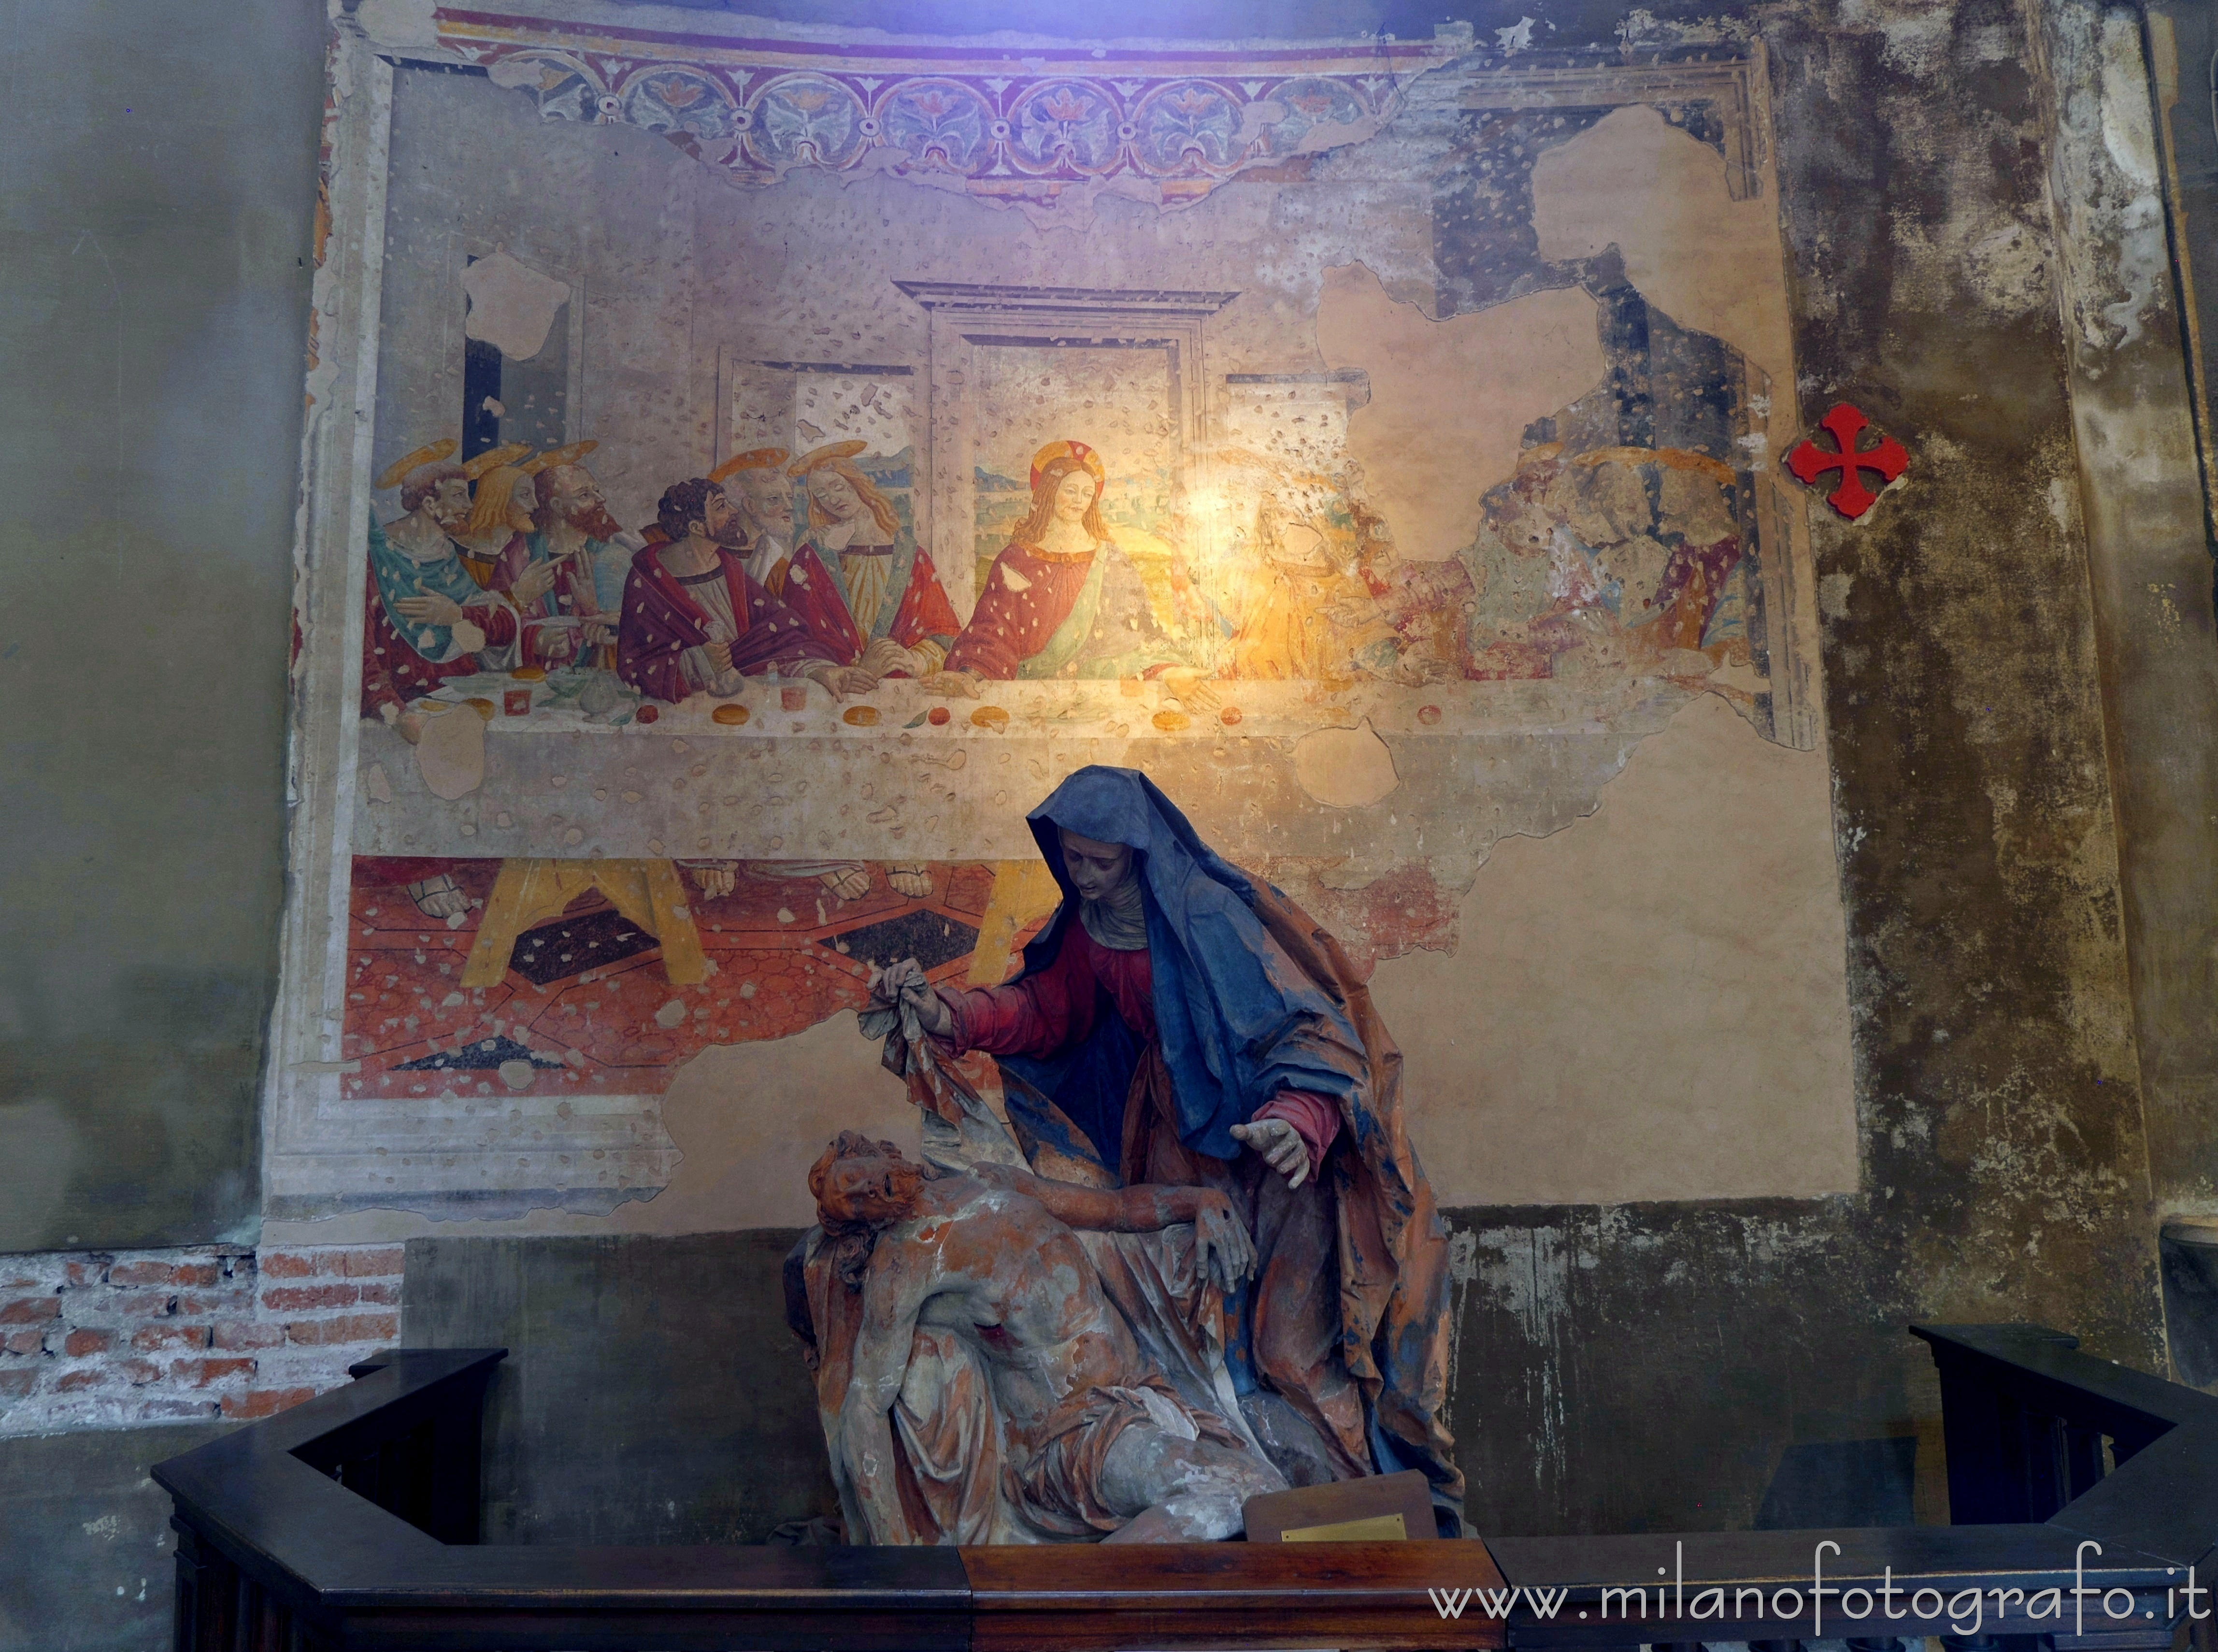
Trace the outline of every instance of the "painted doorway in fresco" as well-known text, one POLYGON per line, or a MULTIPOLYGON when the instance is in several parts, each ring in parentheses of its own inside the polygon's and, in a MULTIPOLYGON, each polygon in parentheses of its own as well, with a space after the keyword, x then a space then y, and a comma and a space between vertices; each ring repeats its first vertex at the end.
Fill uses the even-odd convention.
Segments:
MULTIPOLYGON (((719 364, 721 449, 717 461, 756 449, 783 449, 794 459, 830 444, 860 440, 865 446, 852 460, 894 508, 906 531, 919 535, 923 467, 920 452, 924 428, 916 368, 907 364, 749 359, 727 349, 719 364)), ((806 501, 796 484, 793 499, 796 534, 806 531, 806 501)))
POLYGON ((1240 295, 1236 292, 1040 288, 898 280, 894 284, 930 314, 928 529, 935 562, 959 614, 970 614, 978 575, 1007 541, 1007 528, 1021 517, 1032 456, 1050 440, 1077 439, 1100 450, 1109 478, 1103 500, 1104 521, 1143 574, 1164 579, 1186 502, 1199 481, 1194 471, 1205 419, 1205 330, 1208 320, 1240 295))

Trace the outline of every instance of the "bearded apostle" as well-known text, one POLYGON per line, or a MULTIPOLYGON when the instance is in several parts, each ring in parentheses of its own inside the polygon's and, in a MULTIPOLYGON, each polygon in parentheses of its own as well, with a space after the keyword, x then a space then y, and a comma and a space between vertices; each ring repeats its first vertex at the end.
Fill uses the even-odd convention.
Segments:
POLYGON ((870 674, 850 668, 819 641, 805 621, 749 575, 738 550, 745 537, 737 513, 720 486, 703 477, 678 483, 665 492, 658 506, 658 523, 666 537, 636 552, 625 587, 616 643, 616 670, 623 680, 647 697, 675 703, 700 690, 725 697, 738 692, 743 675, 759 675, 771 669, 820 682, 836 699, 873 686, 870 674))
POLYGON ((994 562, 973 613, 946 656, 945 672, 963 679, 1115 678, 1156 674, 1190 664, 1186 651, 1157 621, 1135 566, 1108 536, 1099 511, 1106 472, 1095 450, 1077 441, 1057 441, 1040 449, 1031 466, 1032 508, 994 562))
POLYGON ((623 581, 633 552, 591 473, 577 462, 598 444, 588 440, 540 456, 522 467, 533 480, 533 531, 511 538, 495 563, 491 587, 509 594, 525 620, 528 664, 572 662, 596 666, 610 665, 623 581), (550 583, 535 596, 524 595, 537 569, 550 583))
POLYGON ((939 583, 930 556, 919 548, 891 504, 853 462, 866 446, 861 440, 846 440, 820 447, 790 465, 787 475, 805 481, 808 491, 807 532, 787 562, 778 593, 835 658, 869 672, 874 680, 890 674, 921 678, 938 672, 961 624, 939 583))
POLYGON ((782 599, 794 533, 793 486, 784 471, 790 455, 782 447, 747 450, 709 471, 708 479, 725 487, 728 499, 738 513, 745 542, 742 552, 749 575, 782 599))
POLYGON ((373 519, 369 527, 367 597, 363 635, 362 712, 395 724, 412 742, 421 730, 407 710, 410 702, 433 691, 449 678, 473 674, 486 666, 505 669, 520 633, 516 616, 505 602, 480 587, 463 568, 453 534, 462 527, 469 512, 469 483, 465 470, 448 461, 456 444, 449 439, 411 453, 377 478, 381 488, 399 482, 403 515, 381 526, 373 519))

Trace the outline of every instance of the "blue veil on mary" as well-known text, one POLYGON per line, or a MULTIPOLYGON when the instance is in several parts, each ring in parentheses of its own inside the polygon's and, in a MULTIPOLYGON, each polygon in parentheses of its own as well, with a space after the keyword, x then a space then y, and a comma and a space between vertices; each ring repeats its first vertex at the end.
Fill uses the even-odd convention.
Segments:
MULTIPOLYGON (((1282 1090, 1303 1090, 1337 1100, 1345 1113, 1363 1096, 1369 1074, 1365 1046, 1341 1007, 1292 964, 1255 915, 1255 883, 1213 852, 1155 784, 1136 770, 1094 766, 1077 771, 1028 816, 1028 823, 1065 898, 1050 925, 1024 949, 1024 978, 1052 964, 1080 905, 1062 859, 1060 831, 1131 848, 1143 890, 1158 1038, 1176 1101, 1178 1137, 1190 1150, 1229 1160, 1242 1150, 1229 1131, 1282 1090)), ((999 1057, 1001 1068, 1054 1103, 1087 1140, 1065 1142, 1056 1124, 1016 1086, 1007 1105, 1027 1111, 1022 1126, 1122 1180, 1125 1102, 1143 1048, 1118 1016, 1104 1015, 1084 1041, 1051 1058, 999 1057)))

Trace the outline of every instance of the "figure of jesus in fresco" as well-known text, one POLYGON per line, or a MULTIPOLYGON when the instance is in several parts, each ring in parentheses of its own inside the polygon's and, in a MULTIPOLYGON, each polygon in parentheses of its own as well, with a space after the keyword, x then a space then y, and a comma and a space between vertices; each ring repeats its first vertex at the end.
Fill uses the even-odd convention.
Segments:
POLYGON ((1337 943, 1278 890, 1217 857, 1168 798, 1137 771, 1094 766, 1075 773, 1028 819, 1064 899, 1007 985, 980 989, 933 988, 913 959, 888 970, 874 991, 908 1008, 945 1056, 988 1051, 1001 1066, 1008 1121, 1035 1174, 1107 1189, 1146 1184, 1218 1189, 1255 1238, 1261 1269, 1225 1302, 1225 1356, 1245 1419, 1281 1471, 1296 1485, 1417 1468, 1427 1474, 1443 1530, 1459 1524, 1464 1483, 1442 1414, 1447 1356, 1447 1231, 1402 1121, 1399 1053, 1372 1009, 1366 986, 1337 943))
POLYGON ((1170 635, 1156 618, 1136 567, 1109 536, 1099 509, 1107 475, 1100 456, 1084 443, 1063 439, 1040 448, 1031 466, 1032 507, 994 562, 970 620, 954 642, 935 686, 945 692, 975 694, 982 680, 1061 678, 1101 679, 1168 675, 1189 681, 1195 674, 1189 649, 1170 635))

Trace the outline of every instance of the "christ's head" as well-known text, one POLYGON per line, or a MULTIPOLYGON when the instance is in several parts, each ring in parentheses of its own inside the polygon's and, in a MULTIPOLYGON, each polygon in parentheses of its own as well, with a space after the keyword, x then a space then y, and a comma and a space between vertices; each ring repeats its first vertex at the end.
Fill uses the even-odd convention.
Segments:
POLYGON ((1081 524, 1092 507, 1099 491, 1091 475, 1078 470, 1063 477, 1055 494, 1054 512, 1057 520, 1069 524, 1081 524))
POLYGON ((1013 537, 1023 543, 1038 544, 1051 526, 1079 526, 1096 542, 1108 537, 1098 509, 1103 485, 1081 456, 1063 454, 1038 468, 1030 512, 1013 531, 1013 537))
POLYGON ((817 1203, 820 1220, 827 1233, 874 1231, 905 1219, 914 1211, 926 1171, 907 1160, 893 1143, 874 1140, 854 1131, 842 1132, 810 1170, 808 1186, 817 1203))

